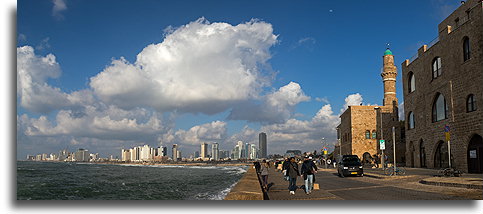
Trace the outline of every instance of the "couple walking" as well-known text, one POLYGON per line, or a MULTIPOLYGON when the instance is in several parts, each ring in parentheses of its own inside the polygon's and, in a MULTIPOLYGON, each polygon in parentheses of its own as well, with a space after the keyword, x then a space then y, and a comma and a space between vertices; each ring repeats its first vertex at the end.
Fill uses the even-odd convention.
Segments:
POLYGON ((304 179, 305 183, 305 190, 306 194, 310 194, 313 187, 314 175, 317 171, 317 167, 316 166, 313 162, 311 157, 306 156, 303 163, 300 172, 299 169, 298 165, 296 162, 294 157, 290 157, 289 161, 284 162, 284 164, 285 176, 288 177, 289 185, 288 189, 289 189, 291 195, 294 195, 297 188, 296 183, 297 177, 300 176, 304 179))

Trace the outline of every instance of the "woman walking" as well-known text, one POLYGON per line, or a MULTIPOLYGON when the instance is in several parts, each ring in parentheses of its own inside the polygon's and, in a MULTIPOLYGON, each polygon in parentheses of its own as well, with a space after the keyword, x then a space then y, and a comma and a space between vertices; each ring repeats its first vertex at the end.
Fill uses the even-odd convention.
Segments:
POLYGON ((262 178, 262 184, 264 189, 267 190, 268 190, 268 177, 269 171, 268 173, 269 165, 266 161, 267 160, 263 160, 261 165, 260 168, 260 174, 262 178))
POLYGON ((297 188, 296 183, 297 177, 300 176, 298 165, 296 162, 294 157, 292 157, 291 156, 290 161, 287 167, 287 174, 289 177, 289 185, 288 189, 289 189, 291 195, 294 195, 297 188))

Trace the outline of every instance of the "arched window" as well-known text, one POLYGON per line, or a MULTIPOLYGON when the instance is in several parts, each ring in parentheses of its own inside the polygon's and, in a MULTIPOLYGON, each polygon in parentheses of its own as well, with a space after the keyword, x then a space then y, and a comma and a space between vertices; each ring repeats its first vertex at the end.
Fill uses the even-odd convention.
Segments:
POLYGON ((408 81, 408 85, 409 93, 413 92, 413 90, 414 92, 416 87, 415 84, 415 78, 413 73, 411 72, 410 71, 408 81))
POLYGON ((435 152, 434 161, 434 168, 446 168, 449 166, 448 155, 447 144, 442 141, 439 141, 435 152))
POLYGON ((471 112, 476 110, 476 101, 473 94, 469 94, 471 95, 468 95, 466 105, 467 112, 471 112))
POLYGON ((408 129, 414 129, 415 125, 414 118, 414 114, 413 112, 409 112, 408 119, 408 129))
POLYGON ((432 69, 433 73, 432 78, 434 79, 440 76, 441 76, 441 59, 440 57, 436 57, 432 62, 432 69))
POLYGON ((372 139, 377 139, 377 134, 376 130, 373 130, 372 133, 372 139))
POLYGON ((468 61, 466 60, 470 59, 471 55, 470 46, 470 42, 468 37, 464 37, 463 42, 463 49, 464 61, 468 61))
POLYGON ((438 93, 435 100, 434 100, 432 108, 432 121, 435 122, 443 120, 448 118, 447 111, 448 113, 448 108, 444 97, 442 94, 438 93))
POLYGON ((368 130, 366 130, 365 134, 365 138, 368 139, 372 138, 371 137, 370 131, 368 130))

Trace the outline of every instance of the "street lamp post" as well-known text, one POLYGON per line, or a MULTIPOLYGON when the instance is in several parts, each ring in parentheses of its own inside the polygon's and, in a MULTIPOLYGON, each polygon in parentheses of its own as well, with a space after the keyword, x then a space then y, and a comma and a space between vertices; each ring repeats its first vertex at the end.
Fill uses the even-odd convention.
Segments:
MULTIPOLYGON (((383 125, 382 121, 383 123, 382 116, 382 109, 378 106, 377 106, 373 108, 377 111, 376 112, 380 110, 380 120, 381 126, 380 124, 381 128, 380 126, 381 134, 381 140, 384 140, 383 133, 383 125)), ((384 165, 385 163, 384 158, 385 160, 384 155, 384 149, 381 149, 381 161, 383 172, 385 167, 384 165)))
POLYGON ((324 136, 321 140, 323 145, 323 152, 325 160, 324 163, 325 161, 325 166, 326 170, 328 168, 327 165, 327 159, 326 148, 325 150, 326 146, 324 140, 325 140, 324 136))

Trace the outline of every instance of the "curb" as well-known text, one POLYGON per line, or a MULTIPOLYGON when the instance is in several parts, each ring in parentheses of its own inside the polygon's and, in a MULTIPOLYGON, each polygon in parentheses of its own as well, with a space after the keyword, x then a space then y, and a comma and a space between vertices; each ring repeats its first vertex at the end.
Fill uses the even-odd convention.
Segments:
POLYGON ((437 182, 422 180, 420 180, 419 183, 429 185, 441 186, 454 187, 470 189, 483 189, 483 185, 465 184, 453 183, 437 182))

